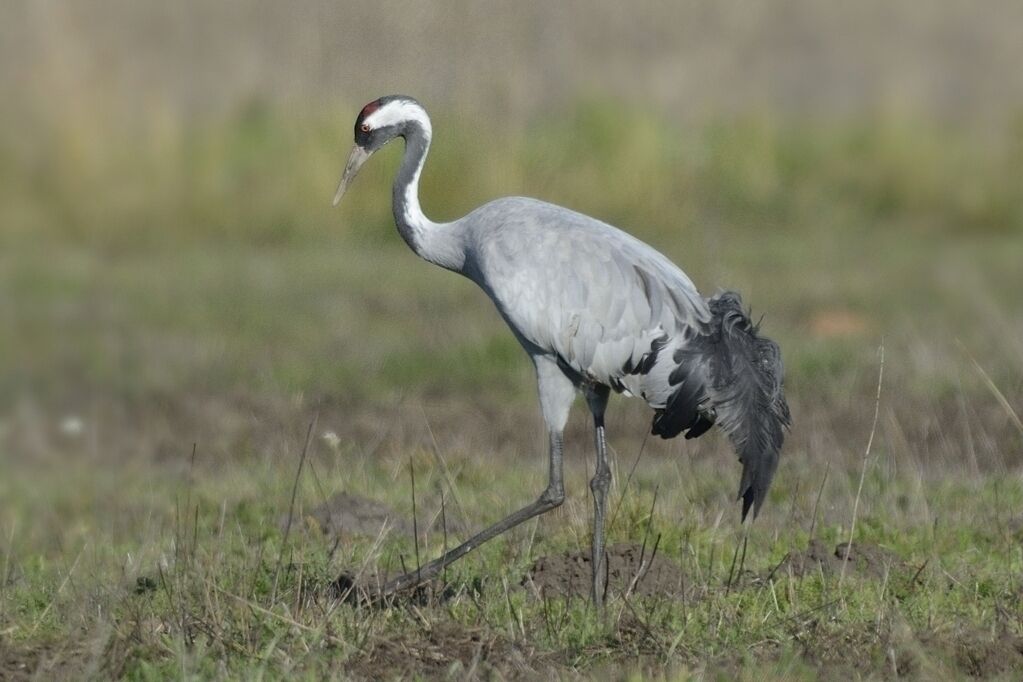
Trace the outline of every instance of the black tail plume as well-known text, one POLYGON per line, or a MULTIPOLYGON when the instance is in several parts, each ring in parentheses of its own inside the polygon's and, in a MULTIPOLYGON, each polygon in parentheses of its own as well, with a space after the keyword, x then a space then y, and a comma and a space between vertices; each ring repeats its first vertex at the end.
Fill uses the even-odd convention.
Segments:
POLYGON ((783 365, 779 347, 771 340, 758 335, 758 328, 743 309, 740 295, 733 292, 723 292, 709 299, 708 304, 713 317, 712 332, 708 347, 710 395, 718 416, 716 420, 729 436, 743 466, 738 496, 742 501, 742 519, 745 520, 751 508, 757 517, 776 470, 784 437, 784 428, 790 426, 790 412, 783 393, 783 365))

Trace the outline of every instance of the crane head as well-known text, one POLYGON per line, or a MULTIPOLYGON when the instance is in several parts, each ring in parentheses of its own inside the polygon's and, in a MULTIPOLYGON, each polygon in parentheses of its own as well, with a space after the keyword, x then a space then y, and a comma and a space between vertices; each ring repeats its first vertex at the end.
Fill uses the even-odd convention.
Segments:
POLYGON ((417 125, 429 139, 431 132, 429 119, 421 105, 412 98, 401 95, 392 95, 374 100, 363 107, 355 122, 354 130, 355 144, 350 153, 333 200, 333 206, 337 205, 361 167, 372 154, 392 140, 405 135, 410 125, 417 125))

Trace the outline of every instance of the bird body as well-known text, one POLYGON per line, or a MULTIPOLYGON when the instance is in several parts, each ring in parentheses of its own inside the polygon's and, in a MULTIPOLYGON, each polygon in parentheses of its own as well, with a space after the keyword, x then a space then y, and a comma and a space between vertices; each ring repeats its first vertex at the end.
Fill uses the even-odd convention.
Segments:
MULTIPOLYGON (((653 432, 668 439, 685 430, 687 438, 700 435, 716 422, 726 430, 744 465, 740 490, 743 518, 751 508, 757 514, 772 479, 789 416, 782 390, 782 365, 777 345, 761 336, 743 309, 739 295, 727 292, 705 299, 682 270, 654 248, 613 226, 566 208, 529 198, 511 197, 494 200, 451 223, 435 223, 422 214, 417 188, 433 132, 427 114, 414 99, 393 95, 368 104, 356 119, 356 142, 335 197, 335 205, 365 159, 393 138, 404 137, 407 147, 393 187, 393 211, 400 235, 416 253, 428 261, 468 277, 486 293, 536 366, 541 408, 551 439, 551 480, 542 498, 430 564, 438 569, 511 526, 561 503, 564 495, 561 473, 561 435, 577 391, 584 394, 595 420, 598 471, 591 483, 595 504, 593 556, 594 599, 599 605, 605 500, 610 478, 605 449, 603 417, 610 391, 642 397, 655 411, 653 432)), ((422 570, 416 574, 395 587, 407 586, 422 579, 422 570)))
POLYGON ((484 289, 530 353, 543 353, 559 360, 585 381, 603 384, 628 394, 640 396, 654 408, 664 408, 668 397, 669 353, 661 354, 644 373, 627 371, 641 365, 657 342, 673 352, 705 327, 711 318, 708 307, 686 275, 661 254, 639 240, 607 224, 571 210, 532 199, 514 197, 493 201, 462 219, 467 243, 465 267, 460 271, 484 289))

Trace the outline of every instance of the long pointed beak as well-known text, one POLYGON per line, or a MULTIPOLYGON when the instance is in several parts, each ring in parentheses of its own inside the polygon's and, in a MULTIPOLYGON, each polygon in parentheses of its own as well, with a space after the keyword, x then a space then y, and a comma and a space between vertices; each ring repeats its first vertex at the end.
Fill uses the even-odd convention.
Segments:
POLYGON ((345 193, 349 185, 356 175, 361 167, 372 153, 364 149, 359 145, 355 145, 352 150, 349 156, 342 176, 333 199, 332 205, 336 207, 345 193))

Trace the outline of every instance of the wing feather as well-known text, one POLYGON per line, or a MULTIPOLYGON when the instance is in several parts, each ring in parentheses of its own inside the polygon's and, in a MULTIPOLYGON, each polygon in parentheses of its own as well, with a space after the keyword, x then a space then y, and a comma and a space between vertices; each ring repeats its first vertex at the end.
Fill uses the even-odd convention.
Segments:
MULTIPOLYGON (((529 199, 507 199, 497 210, 479 209, 475 271, 466 272, 488 290, 518 336, 538 351, 555 355, 581 375, 611 386, 623 379, 623 367, 649 353, 654 340, 664 336, 684 338, 707 323, 710 317, 706 304, 687 275, 649 245, 607 224, 563 208, 529 199)), ((644 391, 634 380, 628 390, 644 391)))

